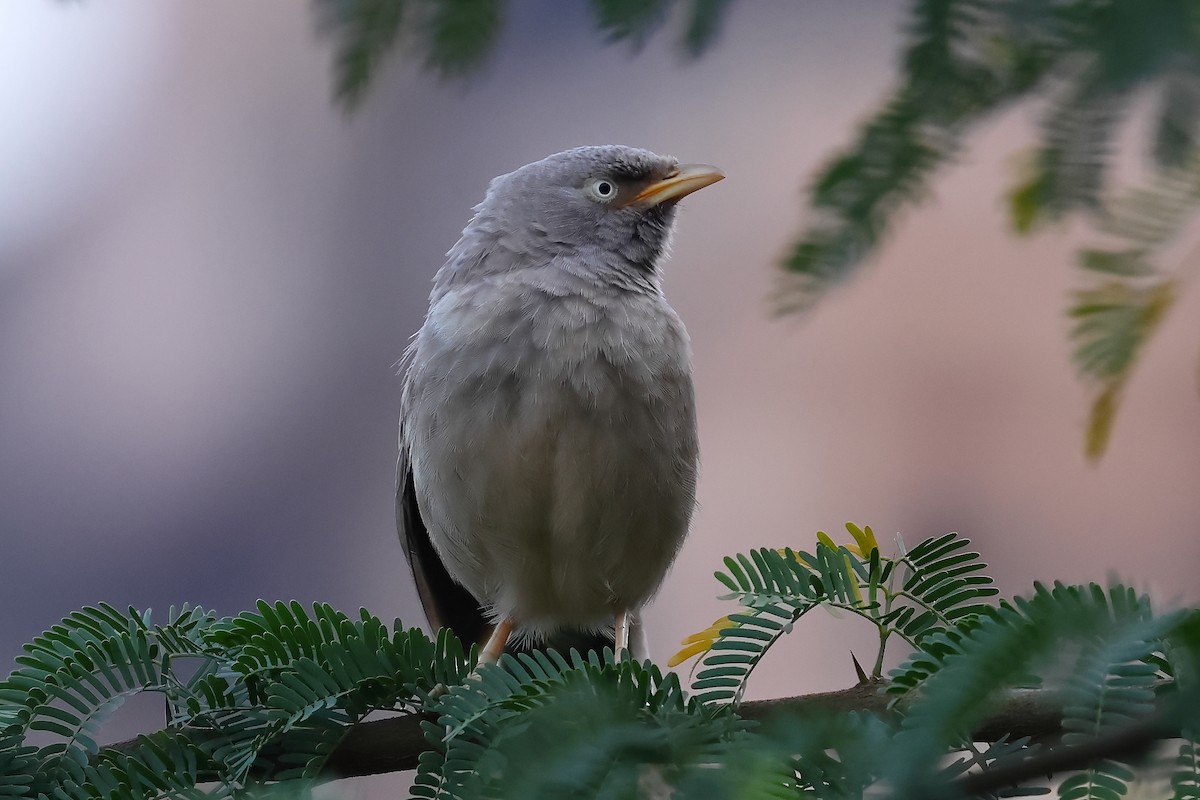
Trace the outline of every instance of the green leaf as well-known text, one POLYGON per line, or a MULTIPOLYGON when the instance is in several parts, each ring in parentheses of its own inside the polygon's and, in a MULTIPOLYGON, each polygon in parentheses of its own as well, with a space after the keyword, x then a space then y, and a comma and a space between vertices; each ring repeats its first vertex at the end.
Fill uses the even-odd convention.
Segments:
POLYGON ((429 8, 424 22, 427 65, 445 76, 462 76, 478 70, 490 53, 498 38, 503 17, 503 3, 499 0, 439 0, 428 4, 429 8))
POLYGON ((1077 292, 1070 313, 1077 321, 1071 333, 1076 345, 1074 357, 1081 374, 1093 381, 1096 387, 1087 427, 1087 455, 1094 460, 1102 455, 1107 445, 1123 389, 1130 376, 1137 357, 1176 299, 1176 283, 1170 280, 1160 280, 1147 284, 1135 283, 1130 280, 1114 280, 1097 287, 1077 292))
POLYGON ((672 0, 589 0, 597 26, 610 41, 628 41, 636 48, 640 48, 664 23, 669 9, 673 4, 672 0))
POLYGON ((1197 151, 1196 139, 1200 121, 1200 77, 1193 63, 1191 70, 1180 70, 1169 75, 1163 87, 1158 116, 1151 149, 1155 162, 1163 169, 1177 169, 1185 167, 1188 161, 1194 157, 1197 151))
POLYGON ((397 41, 405 14, 406 0, 314 0, 321 30, 335 41, 335 96, 344 108, 352 110, 361 102, 380 65, 397 41))
POLYGON ((1079 263, 1083 268, 1099 273, 1121 277, 1139 277, 1153 274, 1154 268, 1146 260, 1147 252, 1145 248, 1134 248, 1134 249, 1115 251, 1110 250, 1086 249, 1079 253, 1079 263))
POLYGON ((695 58, 701 56, 713 46, 719 36, 725 15, 731 4, 731 0, 692 0, 683 39, 684 50, 691 57, 695 58))

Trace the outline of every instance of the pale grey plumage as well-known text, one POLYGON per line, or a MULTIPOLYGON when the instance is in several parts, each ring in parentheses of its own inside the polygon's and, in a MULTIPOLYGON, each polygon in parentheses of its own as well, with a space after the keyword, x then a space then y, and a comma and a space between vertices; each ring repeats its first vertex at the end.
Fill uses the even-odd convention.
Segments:
POLYGON ((688 338, 683 325, 663 296, 658 262, 667 245, 677 198, 721 177, 714 169, 685 187, 677 161, 634 148, 607 146, 569 150, 496 178, 435 279, 426 321, 410 347, 401 414, 401 525, 425 603, 435 624, 442 624, 429 596, 428 555, 417 553, 413 526, 422 523, 447 572, 495 619, 512 619, 519 633, 535 640, 563 628, 599 629, 612 624, 614 615, 639 608, 658 588, 686 533, 695 500, 697 435, 688 338))

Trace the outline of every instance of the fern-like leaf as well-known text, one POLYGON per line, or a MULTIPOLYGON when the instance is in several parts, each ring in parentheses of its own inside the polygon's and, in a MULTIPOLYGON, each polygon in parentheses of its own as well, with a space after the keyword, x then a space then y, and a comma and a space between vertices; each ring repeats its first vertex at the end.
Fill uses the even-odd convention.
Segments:
POLYGON ((503 0, 438 0, 432 3, 427 0, 414 8, 420 17, 418 24, 424 45, 426 66, 444 77, 462 77, 477 71, 486 61, 498 39, 503 18, 503 0))
POLYGON ((1197 135, 1200 131, 1200 69, 1193 63, 1190 70, 1181 70, 1171 73, 1164 83, 1151 151, 1156 163, 1164 170, 1184 168, 1197 154, 1197 135))
POLYGON ((692 0, 683 39, 684 50, 691 58, 699 57, 713 46, 720 32, 726 11, 731 4, 731 0, 692 0))
MULTIPOLYGON (((935 638, 940 650, 932 659, 929 653, 918 653, 894 673, 897 684, 909 690, 920 685, 922 698, 906 709, 903 724, 906 731, 899 740, 902 753, 890 778, 907 791, 920 795, 939 780, 932 766, 945 746, 968 741, 970 731, 989 711, 988 697, 1005 688, 1027 682, 1031 670, 1060 656, 1075 643, 1080 653, 1075 669, 1089 675, 1067 692, 1069 705, 1064 715, 1082 733, 1120 725, 1148 713, 1149 686, 1155 679, 1157 668, 1150 657, 1161 645, 1161 639, 1177 622, 1176 614, 1157 619, 1151 616, 1148 600, 1123 587, 1074 587, 1057 584, 1049 588, 1037 584, 1033 597, 1018 598, 991 611, 968 618, 969 626, 935 638), (966 686, 985 690, 967 692, 966 686), (1084 689, 1090 679, 1098 682, 1084 689)), ((1125 766, 1112 762, 1076 776, 1068 786, 1070 797, 1088 796, 1086 792, 1106 792, 1128 780, 1125 766)))
POLYGON ((352 109, 361 102, 380 65, 398 40, 407 4, 404 0, 315 0, 319 26, 324 33, 335 40, 334 84, 336 97, 347 109, 352 109))
POLYGON ((674 0, 589 0, 598 28, 611 41, 627 41, 636 48, 641 47, 664 23, 674 0))
POLYGON ((1071 334, 1076 343, 1074 357, 1079 371, 1095 385, 1096 392, 1089 415, 1086 452, 1090 458, 1097 459, 1103 454, 1110 438, 1113 421, 1121 400, 1121 395, 1139 355, 1149 339, 1158 328, 1177 297, 1176 282, 1162 279, 1143 284, 1120 279, 1109 281, 1099 286, 1078 291, 1069 314, 1077 320, 1071 334))
POLYGON ((533 797, 604 796, 607 791, 626 797, 631 763, 672 765, 686 753, 710 762, 718 744, 744 725, 734 715, 687 700, 675 674, 664 674, 649 663, 613 662, 612 652, 562 655, 554 651, 503 657, 500 664, 482 667, 468 682, 451 688, 438 704, 438 724, 426 726, 427 736, 438 751, 421 758, 413 793, 420 797, 507 796, 533 797))
POLYGON ((1200 748, 1198 744, 1200 740, 1195 731, 1185 730, 1178 748, 1177 755, 1174 761, 1170 779, 1174 800, 1200 800, 1200 748))
POLYGON ((977 552, 970 550, 970 541, 952 533, 930 539, 899 558, 882 558, 873 531, 847 523, 847 529, 856 541, 851 547, 837 545, 828 535, 820 531, 814 553, 763 549, 725 558, 726 569, 717 573, 718 580, 732 592, 724 597, 738 601, 744 608, 685 641, 686 647, 671 660, 672 665, 695 655, 702 655, 691 688, 704 703, 738 702, 752 671, 773 645, 807 612, 820 605, 850 611, 879 627, 881 644, 872 675, 878 677, 882 669, 883 651, 889 636, 894 632, 916 647, 927 637, 970 616, 991 609, 986 601, 997 593, 977 552))

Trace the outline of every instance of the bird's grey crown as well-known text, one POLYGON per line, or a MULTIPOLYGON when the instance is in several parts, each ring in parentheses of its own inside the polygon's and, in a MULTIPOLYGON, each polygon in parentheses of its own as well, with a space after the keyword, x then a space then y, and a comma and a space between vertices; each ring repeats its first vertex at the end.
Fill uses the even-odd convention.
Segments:
POLYGON ((550 182, 573 181, 580 184, 590 176, 605 175, 620 179, 650 179, 664 177, 678 166, 678 161, 674 157, 658 155, 648 150, 621 145, 600 145, 579 147, 557 153, 527 165, 493 180, 493 185, 512 179, 520 181, 550 182))
POLYGON ((669 176, 678 166, 678 160, 638 148, 616 145, 579 147, 555 154, 494 179, 457 244, 447 253, 447 261, 435 279, 434 297, 453 285, 517 269, 539 269, 559 264, 581 273, 577 277, 640 291, 659 292, 658 262, 668 245, 676 208, 674 202, 648 204, 599 202, 585 192, 589 180, 602 177, 614 180, 628 197, 636 195, 638 188, 669 176))

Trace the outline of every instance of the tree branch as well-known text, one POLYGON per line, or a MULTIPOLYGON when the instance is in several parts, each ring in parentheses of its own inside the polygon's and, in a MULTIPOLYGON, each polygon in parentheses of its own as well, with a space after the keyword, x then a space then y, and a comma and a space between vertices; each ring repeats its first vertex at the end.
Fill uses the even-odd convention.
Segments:
MULTIPOLYGON (((326 776, 331 779, 395 772, 414 769, 421 754, 431 748, 421 729, 422 720, 437 721, 433 714, 405 714, 384 719, 365 722, 351 728, 326 763, 326 776)), ((996 712, 987 718, 976 730, 974 740, 993 741, 1003 736, 1056 737, 1061 731, 1061 704, 1053 692, 1046 690, 1013 690, 1006 693, 996 712)), ((744 702, 737 711, 746 719, 761 719, 781 714, 800 716, 822 711, 845 712, 859 710, 886 717, 890 698, 883 694, 879 683, 869 683, 838 691, 774 699, 744 702)), ((137 746, 137 739, 111 745, 109 749, 128 752, 137 746)))
MULTIPOLYGON (((1062 704, 1055 691, 1050 690, 1017 689, 1006 692, 999 706, 974 732, 974 741, 993 742, 1006 735, 1012 738, 1027 736, 1038 738, 1056 736, 1061 733, 1062 704)), ((836 691, 742 703, 739 714, 748 719, 762 719, 777 714, 803 715, 817 711, 847 712, 854 711, 866 711, 882 717, 888 714, 888 705, 893 699, 884 694, 881 682, 874 682, 836 691)))
POLYGON ((1115 758, 1127 762, 1144 758, 1160 741, 1178 734, 1178 726, 1173 724, 1160 712, 1123 728, 1106 733, 1078 744, 1060 746, 1040 752, 1025 759, 961 777, 956 783, 964 797, 980 796, 1032 779, 1064 771, 1085 769, 1101 760, 1115 758))

